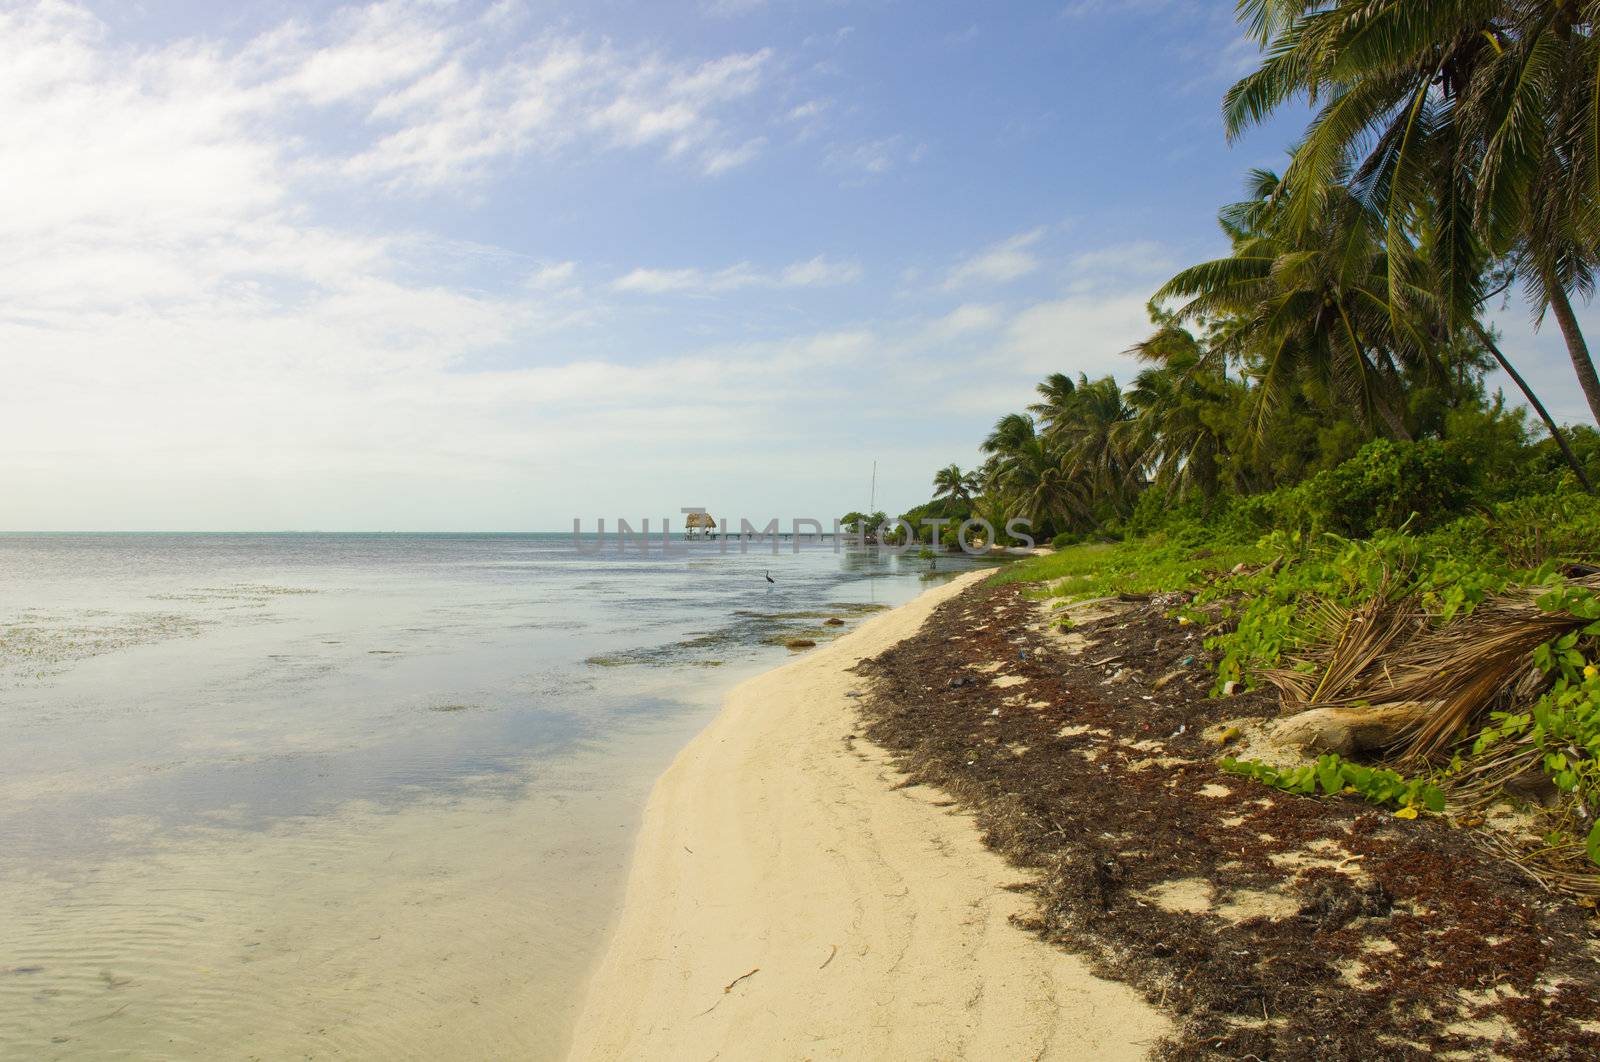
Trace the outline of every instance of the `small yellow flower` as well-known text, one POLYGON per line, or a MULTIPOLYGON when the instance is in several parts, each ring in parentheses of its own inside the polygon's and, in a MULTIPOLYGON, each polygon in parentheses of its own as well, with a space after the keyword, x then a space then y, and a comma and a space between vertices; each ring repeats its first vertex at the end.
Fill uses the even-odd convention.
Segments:
POLYGON ((1600 668, 1597 668, 1593 663, 1585 666, 1583 673, 1586 678, 1593 678, 1597 675, 1600 675, 1600 668))
POLYGON ((1395 817, 1403 819, 1413 819, 1417 818, 1419 813, 1416 807, 1412 806, 1403 808, 1395 812, 1395 817))

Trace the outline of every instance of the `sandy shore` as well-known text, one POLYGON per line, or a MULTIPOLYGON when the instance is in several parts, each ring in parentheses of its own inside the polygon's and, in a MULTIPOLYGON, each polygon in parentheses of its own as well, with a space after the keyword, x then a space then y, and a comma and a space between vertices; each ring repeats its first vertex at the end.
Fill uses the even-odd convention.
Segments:
POLYGON ((572 1042, 574 1059, 961 1059, 1137 1058, 1169 1025, 1128 987, 1099 980, 1076 957, 1049 947, 1009 923, 1030 901, 1007 890, 1021 875, 982 845, 969 817, 952 813, 932 790, 900 789, 884 754, 854 736, 858 725, 848 693, 860 683, 844 669, 916 632, 935 607, 983 575, 974 573, 927 592, 900 609, 876 617, 834 643, 736 687, 718 718, 682 752, 657 784, 646 809, 620 922, 592 983, 572 1042))

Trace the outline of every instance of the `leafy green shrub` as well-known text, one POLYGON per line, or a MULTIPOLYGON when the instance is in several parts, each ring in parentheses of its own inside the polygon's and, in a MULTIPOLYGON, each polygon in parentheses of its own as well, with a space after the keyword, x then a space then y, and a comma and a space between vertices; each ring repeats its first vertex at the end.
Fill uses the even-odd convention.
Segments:
POLYGON ((1144 537, 1163 531, 1177 522, 1192 521, 1203 518, 1203 513, 1195 501, 1176 506, 1164 490, 1152 486, 1141 492, 1131 512, 1123 523, 1123 528, 1130 537, 1144 537))
POLYGON ((1532 569, 1551 561, 1591 560, 1600 554, 1600 496, 1569 490, 1526 496, 1503 502, 1490 509, 1464 517, 1438 533, 1451 539, 1458 549, 1475 548, 1487 555, 1502 557, 1514 567, 1532 569))
POLYGON ((1279 508, 1283 491, 1264 494, 1230 498, 1227 505, 1219 507, 1213 519, 1214 534, 1223 541, 1236 542, 1254 541, 1279 527, 1279 508))
POLYGON ((1554 680, 1552 686, 1527 712, 1493 712, 1470 746, 1472 757, 1481 757, 1514 742, 1533 749, 1540 767, 1558 790, 1574 798, 1592 822, 1584 845, 1591 862, 1600 864, 1600 820, 1593 817, 1600 805, 1600 670, 1586 656, 1579 644, 1600 634, 1600 597, 1585 589, 1562 587, 1539 599, 1541 609, 1563 612, 1594 621, 1580 631, 1573 631, 1538 648, 1532 662, 1554 680))
POLYGON ((1364 445, 1355 457, 1317 475, 1278 497, 1278 526, 1313 532, 1328 532, 1348 537, 1366 537, 1379 530, 1410 525, 1419 528, 1435 526, 1462 511, 1473 498, 1473 471, 1457 452, 1437 440, 1400 443, 1380 438, 1364 445))
POLYGON ((1382 806, 1396 806, 1402 809, 1418 808, 1437 813, 1445 810, 1445 798, 1442 789, 1424 779, 1407 779, 1392 770, 1369 767, 1342 760, 1338 754, 1321 755, 1315 763, 1284 770, 1260 762, 1225 758, 1219 765, 1226 772, 1249 778, 1287 792, 1310 796, 1320 787, 1324 795, 1347 793, 1361 796, 1369 802, 1382 806))
POLYGON ((1463 465, 1481 501, 1500 501, 1530 490, 1550 490, 1558 484, 1559 476, 1538 480, 1535 476, 1535 455, 1528 445, 1524 409, 1507 410, 1500 399, 1486 406, 1468 405, 1445 413, 1443 434, 1445 449, 1463 465))
MULTIPOLYGON (((1531 447, 1528 473, 1524 476, 1523 489, 1544 492, 1559 490, 1576 490, 1580 488, 1563 455, 1553 440, 1546 436, 1531 447)), ((1592 483, 1600 484, 1600 432, 1588 425, 1574 425, 1563 429, 1569 445, 1592 483)))

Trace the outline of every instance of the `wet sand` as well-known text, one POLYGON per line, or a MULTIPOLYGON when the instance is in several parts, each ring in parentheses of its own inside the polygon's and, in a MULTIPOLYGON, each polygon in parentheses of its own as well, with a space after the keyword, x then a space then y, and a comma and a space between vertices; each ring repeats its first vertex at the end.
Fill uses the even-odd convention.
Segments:
POLYGON ((574 1059, 841 1058, 1136 1058, 1170 1026, 1130 988, 1096 979, 1081 959, 1039 943, 1009 921, 1029 906, 1026 898, 1006 889, 1022 875, 984 847, 970 817, 952 813, 937 791, 902 787, 882 752, 862 740, 850 693, 863 684, 845 669, 915 633, 935 608, 983 575, 975 572, 932 590, 829 645, 735 688, 717 719, 682 752, 656 786, 647 806, 618 925, 583 1006, 572 1048, 574 1059))

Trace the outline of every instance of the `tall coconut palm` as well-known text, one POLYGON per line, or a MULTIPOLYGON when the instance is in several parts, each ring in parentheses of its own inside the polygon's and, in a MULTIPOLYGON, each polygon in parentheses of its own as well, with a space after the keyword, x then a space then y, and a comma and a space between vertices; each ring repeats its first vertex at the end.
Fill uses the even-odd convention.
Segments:
POLYGON ((1075 520, 1093 521, 1090 492, 1082 478, 1074 475, 1064 462, 1060 450, 1043 436, 1023 440, 1014 450, 1003 455, 998 474, 998 486, 1005 497, 1014 501, 1021 511, 1012 515, 1026 516, 1037 529, 1065 530, 1075 520))
POLYGON ((1255 419, 1257 439, 1296 387, 1312 383, 1339 395, 1369 422, 1380 424, 1395 438, 1409 439, 1400 397, 1404 368, 1427 362, 1429 355, 1421 336, 1395 328, 1388 298, 1388 261, 1380 222, 1345 185, 1290 191, 1270 172, 1252 174, 1252 198, 1223 211, 1224 229, 1234 236, 1234 254, 1181 271, 1157 293, 1157 300, 1184 299, 1179 318, 1224 320, 1214 345, 1241 362, 1258 378, 1255 419), (1317 199, 1308 210, 1293 209, 1300 195, 1317 199))
POLYGON ((1036 424, 1030 416, 1020 413, 1012 413, 1001 418, 980 446, 986 455, 997 455, 1016 451, 1027 441, 1036 437, 1037 431, 1036 424))
POLYGON ((1130 450, 1131 439, 1126 430, 1134 416, 1114 378, 1108 376, 1092 381, 1081 373, 1070 400, 1045 433, 1046 437, 1061 448, 1061 455, 1065 466, 1092 484, 1094 494, 1108 501, 1114 509, 1123 510, 1130 504, 1136 485, 1133 481, 1138 465, 1130 450))
MULTIPOLYGON (((1223 115, 1233 137, 1299 96, 1321 105, 1285 177, 1297 190, 1342 182, 1351 173, 1385 216, 1390 254, 1404 255, 1406 238, 1431 203, 1453 234, 1436 245, 1455 260, 1441 273, 1459 305, 1473 256, 1455 254, 1476 237, 1495 254, 1509 257, 1524 280, 1538 317, 1548 309, 1556 318, 1591 411, 1600 420, 1600 382, 1570 299, 1591 296, 1600 232, 1600 34, 1600 1, 1580 0, 1240 0, 1241 17, 1266 50, 1262 65, 1228 92, 1223 115)), ((1398 286, 1403 274, 1391 267, 1390 280, 1398 286)))

